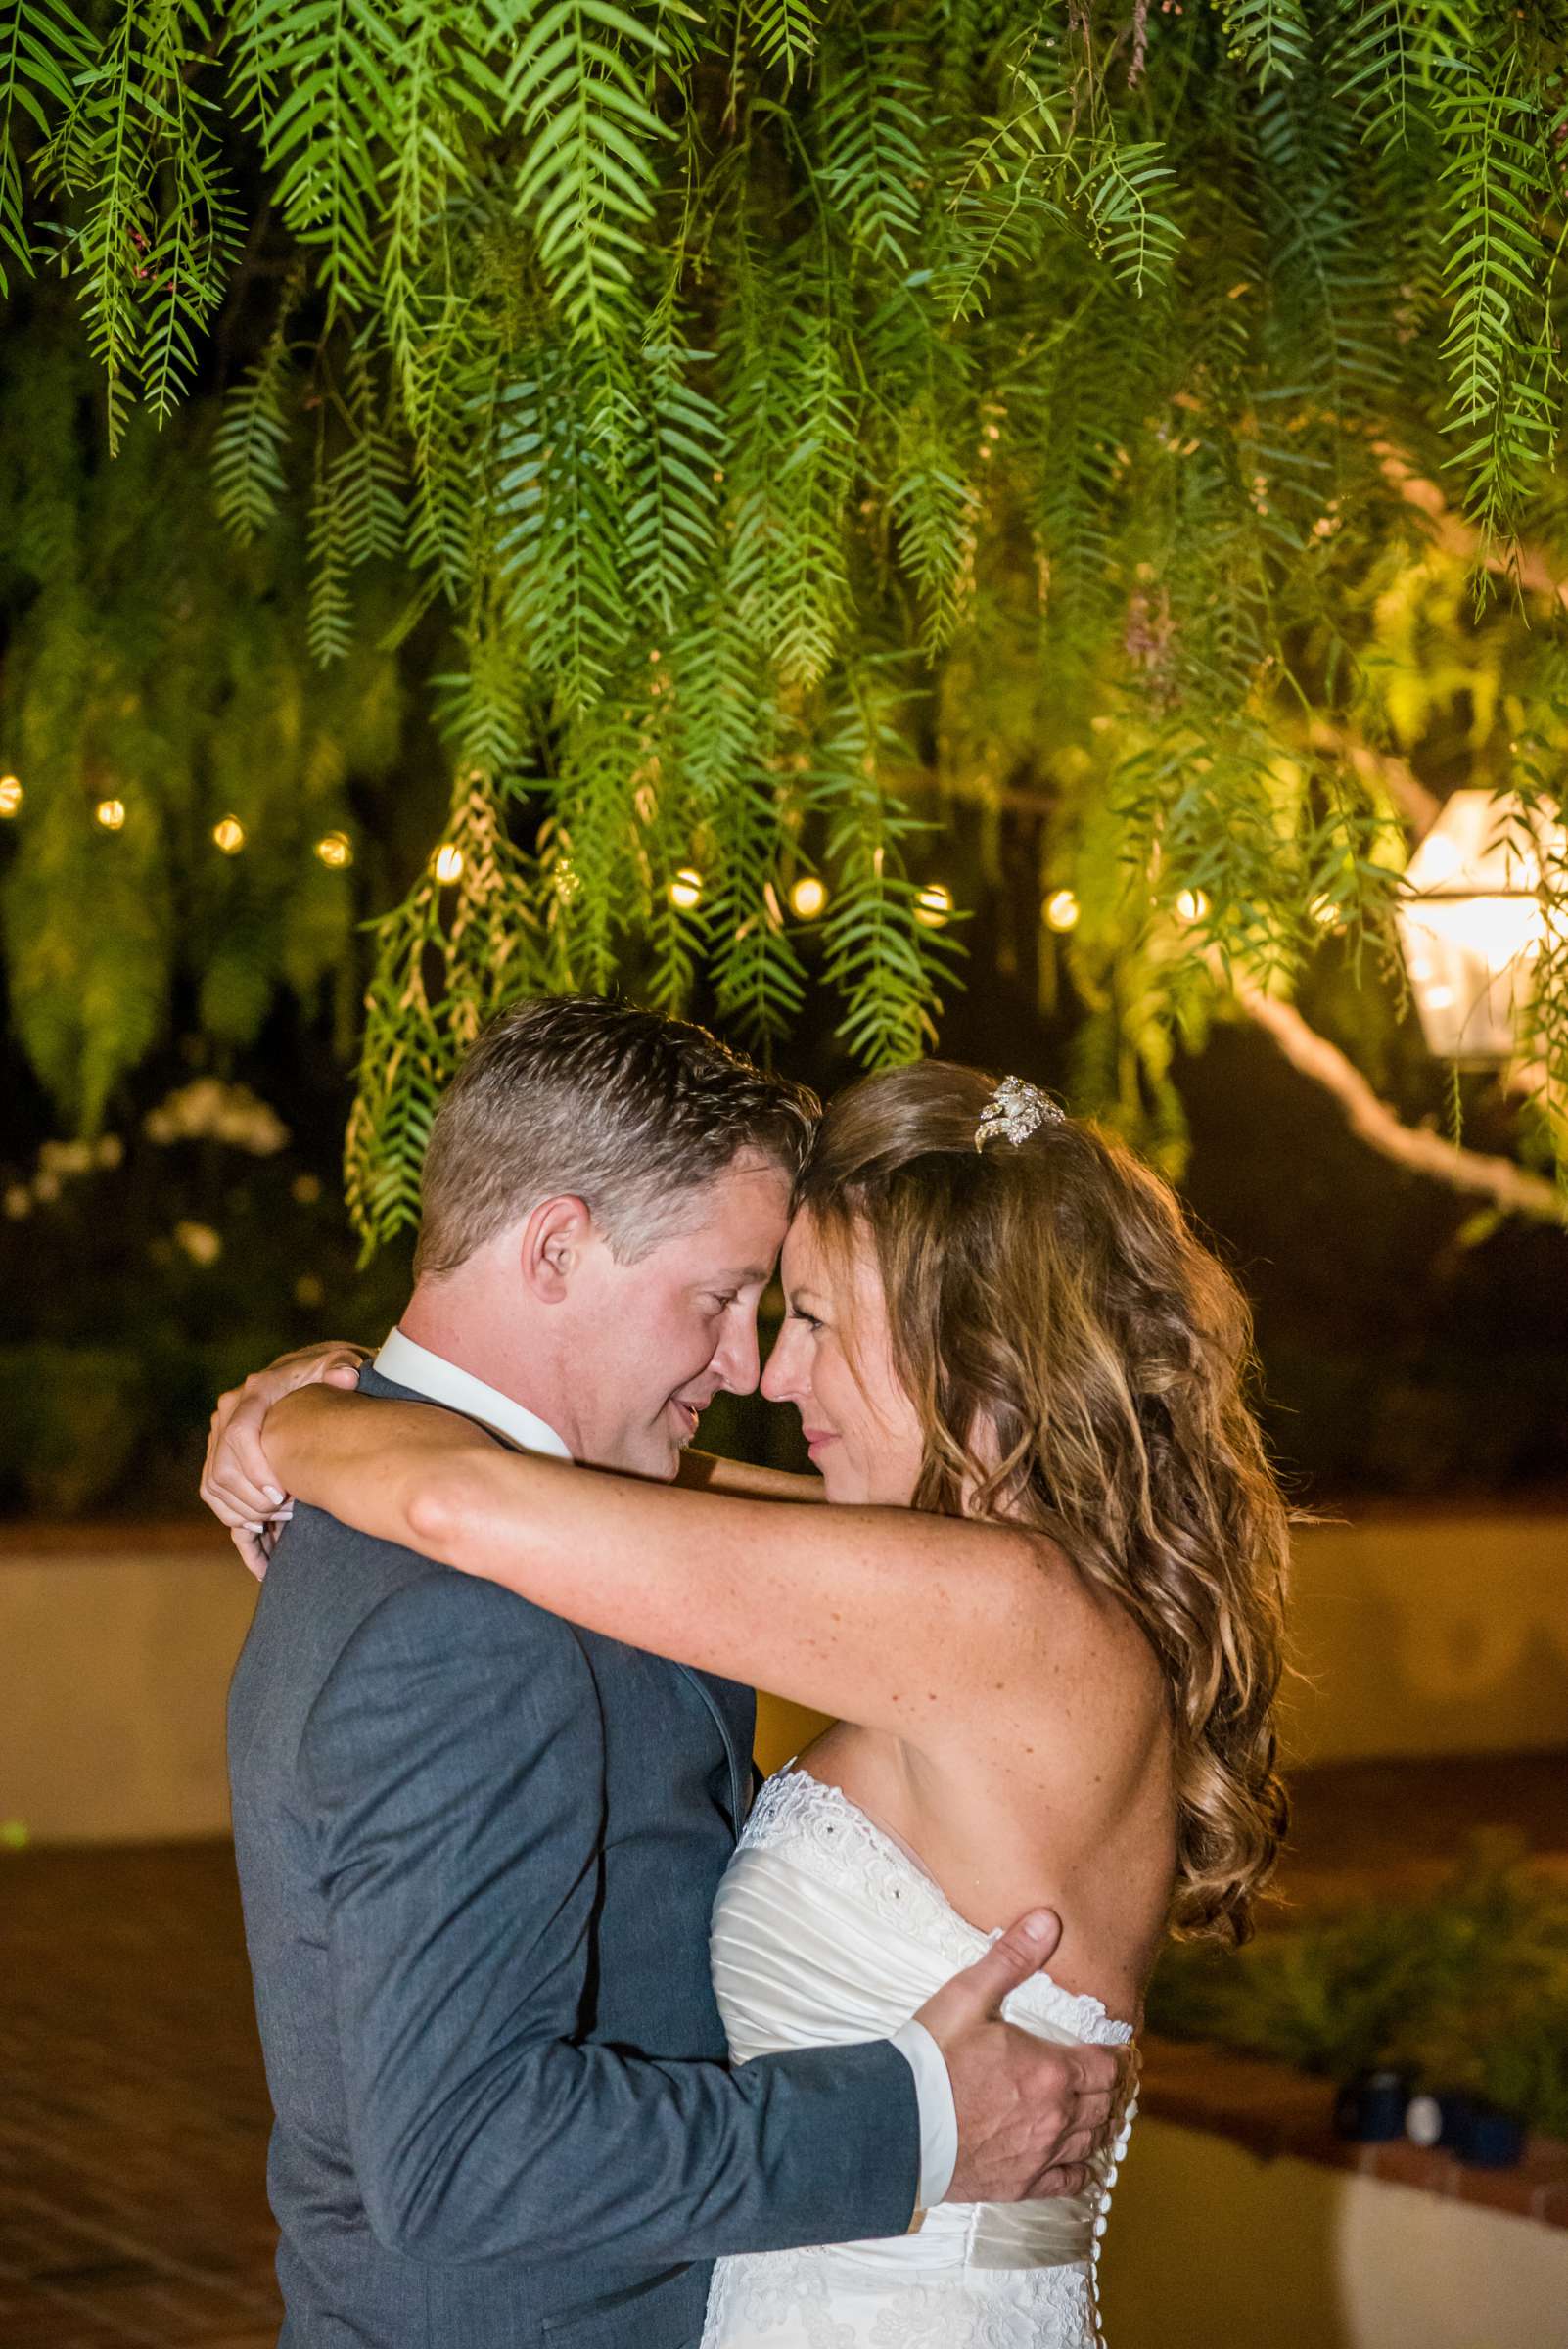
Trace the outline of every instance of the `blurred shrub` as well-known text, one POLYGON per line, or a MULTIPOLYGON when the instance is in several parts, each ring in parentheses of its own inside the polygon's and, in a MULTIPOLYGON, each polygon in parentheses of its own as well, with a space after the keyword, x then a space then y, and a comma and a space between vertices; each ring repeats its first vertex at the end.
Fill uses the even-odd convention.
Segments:
POLYGON ((0 1284, 6 1344, 0 1350, 0 1512, 68 1517, 93 1511, 149 1515, 193 1510, 207 1425, 217 1393, 286 1349, 324 1335, 380 1340, 406 1294, 407 1255, 392 1250, 361 1272, 332 1175, 311 1165, 273 1111, 247 1087, 197 1080, 168 1092, 145 1119, 93 1144, 46 1141, 23 1157, 0 1158, 0 1284))
POLYGON ((1522 1864, 1507 1837, 1482 1837, 1449 1882, 1425 1901, 1359 1906, 1335 1916, 1268 1929, 1239 1953, 1224 1953, 1200 1944, 1173 1945, 1162 1958, 1149 1994, 1148 2027, 1173 2037, 1205 2039, 1344 2081, 1371 2065, 1398 2065, 1432 2086, 1476 2092, 1549 2134, 1568 2139, 1568 1888, 1522 1864))
POLYGON ((147 1428, 150 1404, 137 1356, 127 1350, 39 1344, 0 1349, 0 1491, 46 1516, 71 1516, 93 1507, 115 1488, 147 1428))

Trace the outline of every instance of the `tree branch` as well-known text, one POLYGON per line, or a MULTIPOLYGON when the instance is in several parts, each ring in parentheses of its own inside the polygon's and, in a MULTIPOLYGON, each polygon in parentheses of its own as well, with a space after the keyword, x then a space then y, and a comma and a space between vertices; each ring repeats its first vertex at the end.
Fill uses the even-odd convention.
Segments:
POLYGON ((1543 552, 1520 544, 1501 551, 1485 549, 1481 531, 1452 510, 1439 485, 1421 474, 1404 452, 1387 442, 1374 444, 1384 475, 1405 500, 1427 517, 1436 545, 1467 564, 1481 563, 1489 574, 1513 580, 1521 591, 1543 595, 1568 609, 1568 585, 1543 552))
POLYGON ((1210 969, 1251 1020, 1268 1034, 1294 1068, 1329 1092, 1339 1103, 1354 1134, 1393 1162, 1459 1191, 1490 1197, 1500 1210, 1568 1226, 1568 1192, 1507 1158, 1472 1151, 1427 1129, 1407 1128, 1374 1092, 1364 1077, 1336 1046, 1311 1027, 1294 1005, 1268 995, 1235 971, 1227 973, 1213 955, 1210 969))
POLYGON ((1367 787, 1380 787, 1410 824, 1418 840, 1431 828, 1441 810, 1442 801, 1424 785, 1407 760, 1397 755, 1376 749, 1350 730, 1325 718, 1314 718, 1307 729, 1312 748, 1324 751, 1342 760, 1367 787))

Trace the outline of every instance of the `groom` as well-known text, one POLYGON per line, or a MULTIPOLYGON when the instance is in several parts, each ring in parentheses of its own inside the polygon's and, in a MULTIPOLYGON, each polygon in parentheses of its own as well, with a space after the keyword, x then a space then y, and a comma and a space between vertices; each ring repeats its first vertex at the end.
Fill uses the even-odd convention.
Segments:
MULTIPOLYGON (((784 2053, 730 2070, 707 1966, 709 1911, 750 1801, 752 1692, 575 1628, 508 1594, 300 1507, 277 1545, 232 1686, 228 1726, 236 1850, 275 2125, 268 2162, 291 2349, 695 2349, 715 2255, 903 2234, 925 2203, 1074 2191, 1115 2081, 1110 2051, 1040 2044, 999 2021, 998 2001, 1050 1955, 1056 1920, 1027 1918, 891 2041, 784 2053)), ((811 1096, 740 1061, 699 1029, 594 998, 521 1005, 483 1036, 441 1103, 430 1144, 414 1291, 397 1328, 358 1383, 369 1395, 425 1398, 465 1413, 502 1443, 668 1480, 714 1394, 757 1384, 756 1317, 812 1129, 811 1096)), ((253 1404, 281 1390, 274 1372, 220 1405, 205 1492, 224 1515, 253 1404)))

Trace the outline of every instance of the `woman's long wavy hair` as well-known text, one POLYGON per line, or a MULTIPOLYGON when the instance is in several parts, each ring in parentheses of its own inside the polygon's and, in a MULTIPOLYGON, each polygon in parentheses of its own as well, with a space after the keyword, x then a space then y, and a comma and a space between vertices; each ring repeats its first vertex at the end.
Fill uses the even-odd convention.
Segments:
POLYGON ((1048 1118, 1024 1141, 975 1139, 996 1081, 969 1068, 932 1061, 864 1079, 831 1103, 795 1196, 830 1247, 869 1234, 886 1295, 894 1366, 920 1417, 926 1444, 915 1507, 1026 1524, 1054 1539, 1081 1572, 1114 1595, 1142 1627, 1166 1673, 1175 1739, 1178 1843, 1171 1926, 1177 1935, 1247 1939, 1252 1902, 1271 1872, 1287 1821, 1286 1797, 1274 1766, 1289 1519, 1246 1396, 1253 1366, 1249 1309, 1224 1267, 1191 1233, 1173 1190, 1118 1142, 1084 1121, 1048 1118))

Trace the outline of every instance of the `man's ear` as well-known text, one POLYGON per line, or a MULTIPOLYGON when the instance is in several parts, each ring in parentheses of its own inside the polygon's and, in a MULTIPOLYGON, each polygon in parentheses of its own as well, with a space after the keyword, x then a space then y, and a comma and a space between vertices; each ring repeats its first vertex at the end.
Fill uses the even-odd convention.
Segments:
POLYGON ((578 1271, 595 1229, 585 1202, 579 1197, 565 1194, 540 1203, 530 1212, 522 1228, 519 1246, 519 1271, 524 1284, 542 1304, 564 1303, 575 1273, 578 1271))

